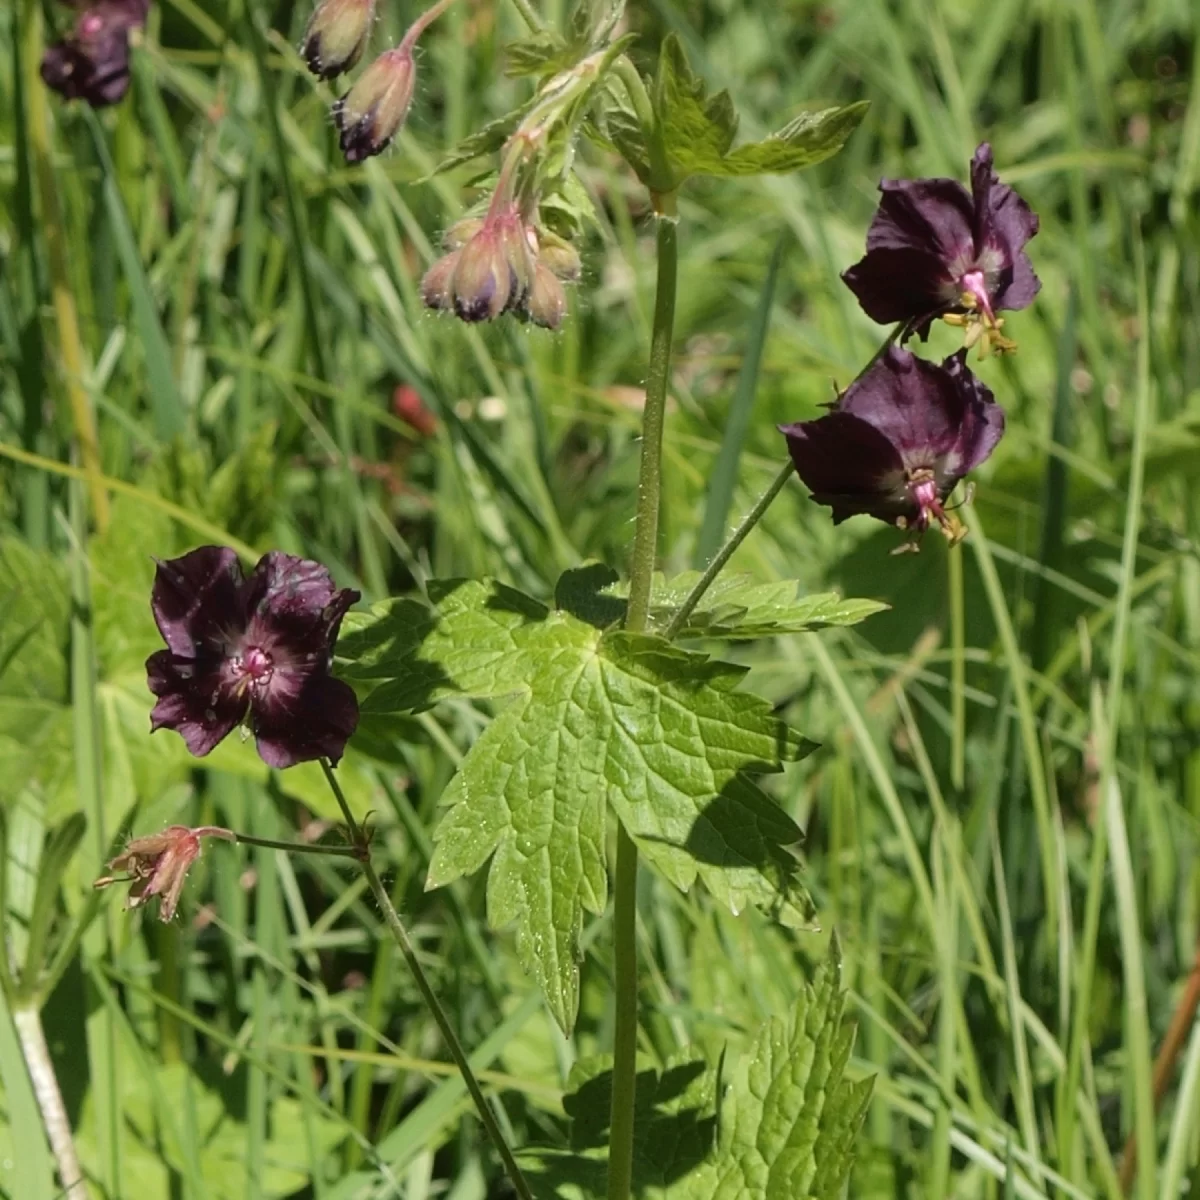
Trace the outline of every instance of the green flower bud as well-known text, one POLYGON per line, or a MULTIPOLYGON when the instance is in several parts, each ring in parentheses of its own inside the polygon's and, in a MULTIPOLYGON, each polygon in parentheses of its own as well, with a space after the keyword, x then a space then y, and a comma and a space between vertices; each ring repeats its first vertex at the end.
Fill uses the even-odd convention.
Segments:
POLYGON ((533 323, 550 330, 559 329, 566 314, 567 302, 565 291, 562 284, 553 272, 540 261, 535 268, 532 285, 526 306, 529 318, 533 323))
POLYGON ((403 44, 378 56, 364 71, 346 94, 333 105, 333 117, 339 132, 340 145, 348 163, 352 164, 382 152, 390 143, 404 122, 412 100, 415 82, 415 68, 411 48, 403 44))
POLYGON ((321 0, 311 17, 302 43, 301 52, 312 72, 322 79, 329 79, 348 70, 357 63, 365 48, 374 18, 375 0, 321 0))
POLYGON ((582 269, 581 258, 575 247, 565 240, 544 230, 541 234, 541 244, 538 256, 539 261, 560 279, 569 282, 578 282, 582 269))

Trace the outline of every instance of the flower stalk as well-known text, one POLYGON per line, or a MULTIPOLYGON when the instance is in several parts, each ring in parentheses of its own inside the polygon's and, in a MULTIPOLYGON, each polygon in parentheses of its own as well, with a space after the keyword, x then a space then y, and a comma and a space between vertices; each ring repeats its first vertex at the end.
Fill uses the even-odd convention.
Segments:
POLYGON ((328 759, 322 758, 321 767, 342 814, 352 845, 357 849, 360 866, 388 927, 410 970, 467 1088, 481 1120, 502 1161, 510 1182, 521 1200, 533 1200, 532 1193, 480 1086, 460 1041, 421 964, 405 927, 371 861, 368 836, 354 816, 328 759))

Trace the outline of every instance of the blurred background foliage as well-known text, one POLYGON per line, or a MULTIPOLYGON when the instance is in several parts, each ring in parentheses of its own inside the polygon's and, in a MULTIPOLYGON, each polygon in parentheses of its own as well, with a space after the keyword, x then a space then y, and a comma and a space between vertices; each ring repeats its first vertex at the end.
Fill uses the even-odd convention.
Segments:
MULTIPOLYGON (((334 813, 315 767, 273 776, 234 738, 199 766, 170 733, 149 738, 143 660, 158 644, 147 606, 154 557, 209 540, 317 557, 370 599, 417 590, 428 577, 491 574, 544 597, 560 571, 590 557, 622 565, 631 540, 641 388, 648 350, 654 250, 645 194, 621 163, 584 147, 578 170, 596 210, 568 323, 553 337, 508 324, 473 329, 423 313, 417 287, 442 231, 476 196, 470 169, 427 178, 446 150, 527 95, 528 83, 504 77, 504 44, 523 29, 505 5, 461 0, 423 43, 415 110, 393 153, 347 170, 327 113, 335 93, 307 75, 296 52, 308 4, 157 0, 124 103, 99 115, 45 94, 36 74, 43 39, 74 19, 66 6, 19 0, 0 11, 0 882, 5 964, 0 1021, 0 1194, 23 1200, 58 1194, 18 1035, 39 1010, 92 1196, 119 1197, 502 1196, 498 1167, 360 880, 335 862, 218 844, 193 875, 174 924, 131 916, 89 884, 126 832, 212 821, 269 837, 310 836, 334 813), (103 487, 80 481, 79 410, 94 412, 103 487), (73 309, 81 341, 75 370, 62 338, 73 309)), ((686 0, 646 0, 628 13, 646 60, 671 29, 712 85, 730 87, 750 137, 823 100, 873 102, 867 120, 836 159, 797 177, 693 184, 681 202, 681 303, 667 438, 664 567, 685 570, 712 550, 698 540, 707 509, 736 518, 776 472, 783 447, 774 423, 809 418, 868 360, 880 337, 836 278, 859 255, 879 176, 964 175, 978 140, 1042 218, 1031 253, 1045 286, 1036 306, 1008 321, 1020 353, 978 368, 1008 412, 1008 434, 979 482, 968 541, 955 553, 931 536, 919 555, 889 557, 895 535, 863 518, 838 529, 793 486, 739 552, 734 569, 892 604, 858 629, 734 647, 758 688, 823 749, 770 785, 807 831, 806 868, 824 931, 838 930, 858 1033, 854 1072, 878 1077, 850 1195, 865 1197, 1118 1197, 1122 1143, 1142 1131, 1136 1194, 1150 1200, 1200 1188, 1200 1031, 1188 1027, 1160 1088, 1150 1065, 1200 972, 1200 688, 1200 207, 1199 17, 1192 0, 686 0)), ((567 1143, 562 1094, 573 1063, 610 1047, 611 979, 603 919, 588 932, 580 1028, 566 1042, 515 965, 508 937, 484 929, 480 885, 422 890, 438 797, 488 713, 461 701, 403 724, 365 727, 343 773, 353 804, 373 814, 388 884, 488 1086, 502 1092, 518 1145, 567 1143)), ((686 1046, 738 1050, 766 1015, 786 1012, 827 941, 726 912, 642 878, 643 1050, 661 1063, 686 1046)), ((374 44, 391 44, 418 10, 386 0, 374 44)))

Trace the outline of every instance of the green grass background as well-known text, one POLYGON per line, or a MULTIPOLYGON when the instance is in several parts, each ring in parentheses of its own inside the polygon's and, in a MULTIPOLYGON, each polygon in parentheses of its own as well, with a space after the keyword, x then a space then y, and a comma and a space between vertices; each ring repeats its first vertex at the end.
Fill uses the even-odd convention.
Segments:
MULTIPOLYGON (((1190 0, 694 0, 651 0, 628 14, 648 60, 664 31, 679 32, 698 71, 735 95, 745 135, 765 134, 809 102, 871 99, 869 116, 839 157, 802 176, 689 185, 681 203, 681 293, 665 461, 664 566, 684 570, 708 551, 699 530, 743 512, 779 467, 777 422, 811 417, 867 360, 880 338, 836 276, 859 256, 880 175, 964 175, 978 140, 1042 217, 1031 254, 1045 286, 1034 308, 1009 317, 1019 354, 978 368, 1008 413, 1008 436, 980 476, 969 538, 956 553, 931 536, 919 555, 890 557, 895 534, 862 520, 838 529, 794 486, 739 551, 733 569, 891 603, 860 629, 736 647, 756 686, 823 748, 771 786, 807 830, 806 865, 825 934, 797 936, 642 878, 643 1050, 661 1060, 684 1046, 739 1049, 766 1015, 784 1011, 836 928, 859 1032, 853 1069, 877 1076, 851 1197, 1119 1197, 1120 1147, 1135 1129, 1142 1147, 1133 1195, 1158 1200, 1200 1188, 1200 1026, 1192 1027, 1156 1109, 1151 1064, 1198 959, 1200 804, 1200 215, 1200 16, 1190 0)), ((203 858, 173 925, 128 916, 89 886, 122 833, 209 820, 274 838, 334 815, 315 770, 271 777, 235 738, 198 771, 170 733, 148 738, 142 660, 158 643, 147 607, 152 561, 208 539, 308 554, 372 599, 418 588, 427 577, 491 574, 545 597, 560 570, 592 557, 623 565, 632 537, 641 384, 649 345, 654 246, 644 195, 623 165, 585 148, 578 169, 598 211, 566 326, 554 336, 503 323, 476 329, 423 313, 416 288, 443 229, 475 198, 469 170, 425 180, 444 151, 527 93, 503 74, 503 45, 523 28, 511 8, 461 0, 424 40, 415 109, 393 152, 350 171, 341 161, 327 110, 335 92, 309 78, 295 52, 308 4, 156 2, 125 102, 98 116, 37 93, 43 26, 66 27, 70 10, 18 0, 0 11, 0 758, 6 1009, 21 1009, 38 983, 43 1022, 92 1194, 112 1198, 502 1196, 498 1167, 358 877, 335 863, 219 844, 203 858), (69 387, 94 410, 110 512, 105 525, 79 477, 69 387), (55 261, 81 328, 81 373, 63 366, 55 261), (438 423, 425 438, 392 415, 394 387, 414 387, 438 423), (49 218, 39 168, 48 168, 63 212, 49 218)), ((502 1093, 518 1145, 565 1143, 561 1095, 572 1063, 611 1044, 611 978, 607 918, 588 931, 580 1029, 564 1040, 515 964, 508 937, 485 930, 481 886, 422 891, 438 797, 487 714, 460 702, 382 732, 345 767, 357 811, 373 811, 387 883, 488 1086, 502 1093)), ((56 1195, 45 1139, 7 1011, 0 1014, 0 1195, 29 1200, 56 1195)), ((386 0, 374 43, 393 42, 417 8, 386 0)), ((951 331, 938 330, 929 352, 953 350, 951 331)))

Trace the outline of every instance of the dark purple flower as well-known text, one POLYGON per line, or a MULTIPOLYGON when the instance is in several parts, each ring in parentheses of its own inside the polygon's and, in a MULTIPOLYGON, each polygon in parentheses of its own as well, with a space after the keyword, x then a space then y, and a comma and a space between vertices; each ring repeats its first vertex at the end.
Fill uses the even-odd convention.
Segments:
POLYGON ((942 506, 958 481, 989 457, 1004 431, 1004 415, 989 391, 965 366, 965 349, 938 366, 893 345, 843 393, 831 412, 816 420, 782 426, 796 470, 816 501, 831 507, 835 524, 857 514, 867 514, 885 522, 923 532, 933 518, 955 541, 963 532, 942 506))
POLYGON ((361 596, 356 590, 335 588, 329 572, 320 564, 278 552, 266 553, 246 579, 233 549, 206 545, 181 557, 158 564, 152 595, 153 614, 168 648, 151 655, 146 664, 149 688, 159 698, 151 714, 152 729, 177 729, 194 755, 205 756, 247 716, 262 759, 278 769, 325 756, 337 762, 358 722, 358 705, 351 687, 329 674, 332 651, 344 613, 361 596))
POLYGON ((71 36, 46 48, 41 65, 41 75, 45 83, 68 99, 83 99, 94 107, 115 104, 125 95, 130 81, 129 31, 145 24, 150 0, 98 0, 80 11, 71 36))
MULTIPOLYGON (((998 330, 1001 323, 994 315, 1001 309, 1018 310, 1031 304, 1041 286, 1022 247, 1038 232, 1038 217, 1012 188, 1000 183, 994 171, 991 146, 984 142, 977 149, 971 163, 971 193, 954 179, 882 180, 880 203, 867 234, 867 255, 842 275, 868 316, 882 324, 905 322, 924 339, 934 318, 947 313, 974 316, 981 332, 998 330)), ((992 338, 1004 348, 1003 338, 992 338)))

